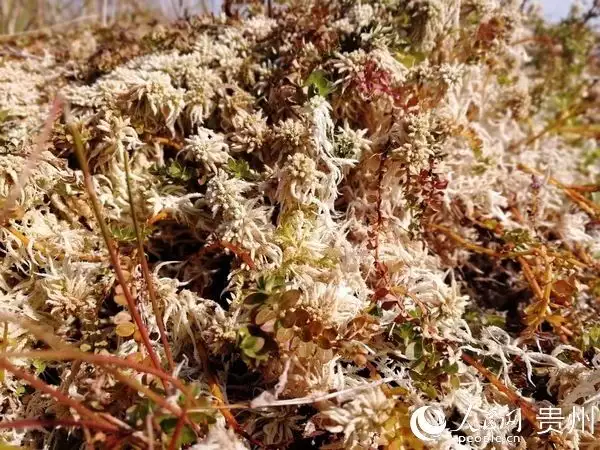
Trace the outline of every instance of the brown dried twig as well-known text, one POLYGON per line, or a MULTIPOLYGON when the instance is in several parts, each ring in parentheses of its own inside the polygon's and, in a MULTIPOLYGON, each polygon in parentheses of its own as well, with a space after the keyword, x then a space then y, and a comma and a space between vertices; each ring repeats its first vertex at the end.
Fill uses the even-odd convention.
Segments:
POLYGON ((519 407, 523 415, 537 432, 540 428, 537 419, 537 412, 532 404, 527 401, 514 391, 507 386, 490 371, 479 362, 464 352, 461 356, 464 362, 473 367, 501 392, 506 395, 510 402, 519 407))
POLYGON ((153 311, 159 331, 160 336, 171 373, 175 369, 175 365, 165 326, 164 321, 159 309, 157 295, 151 273, 149 269, 144 247, 144 243, 139 225, 137 219, 134 203, 133 189, 131 184, 131 180, 128 154, 124 151, 124 157, 126 180, 128 195, 133 225, 135 232, 141 268, 147 288, 153 311))
MULTIPOLYGON (((591 216, 594 217, 600 217, 600 205, 597 204, 591 201, 582 195, 575 189, 564 184, 551 176, 548 176, 548 182, 553 185, 563 190, 567 196, 583 210, 591 216)), ((541 177, 545 177, 545 175, 539 171, 519 163, 518 168, 524 172, 541 177)))
POLYGON ((0 357, 0 368, 12 373, 12 374, 25 381, 37 390, 50 396, 60 403, 73 409, 81 416, 104 425, 109 428, 114 432, 119 431, 119 427, 107 421, 102 416, 88 408, 78 401, 64 394, 57 389, 49 385, 39 378, 34 376, 10 363, 5 357, 0 357))
POLYGON ((60 111, 62 104, 60 99, 56 98, 52 104, 49 115, 44 124, 42 130, 36 139, 32 151, 28 156, 24 166, 17 181, 11 189, 8 195, 4 200, 0 212, 0 225, 5 225, 11 217, 14 208, 23 188, 26 184, 34 169, 39 162, 40 156, 44 149, 44 146, 49 139, 53 124, 60 111))
POLYGON ((157 369, 161 369, 161 364, 150 340, 148 331, 136 306, 135 301, 128 286, 125 276, 121 267, 117 251, 107 226, 103 219, 104 215, 99 201, 96 195, 88 165, 81 136, 73 122, 69 113, 65 110, 65 119, 73 137, 75 146, 75 153, 84 177, 84 183, 103 237, 109 252, 110 258, 118 280, 123 289, 123 293, 126 299, 129 311, 140 333, 142 341, 153 363, 157 369))

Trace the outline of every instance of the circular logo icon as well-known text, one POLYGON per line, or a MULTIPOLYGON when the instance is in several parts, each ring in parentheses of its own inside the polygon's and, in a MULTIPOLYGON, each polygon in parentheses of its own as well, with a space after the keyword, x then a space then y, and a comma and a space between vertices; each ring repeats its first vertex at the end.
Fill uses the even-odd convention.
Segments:
POLYGON ((446 425, 446 421, 444 413, 440 408, 433 406, 423 406, 416 409, 412 414, 410 420, 410 426, 411 430, 416 437, 423 441, 434 441, 438 439, 445 429, 446 425))

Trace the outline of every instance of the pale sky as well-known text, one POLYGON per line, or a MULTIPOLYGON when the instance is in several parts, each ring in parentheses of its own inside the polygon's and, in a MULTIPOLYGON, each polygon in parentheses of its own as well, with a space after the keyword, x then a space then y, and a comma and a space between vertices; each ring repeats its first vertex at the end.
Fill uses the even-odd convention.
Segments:
POLYGON ((570 7, 574 2, 573 0, 538 0, 542 4, 545 16, 549 19, 556 20, 564 17, 568 14, 570 7))

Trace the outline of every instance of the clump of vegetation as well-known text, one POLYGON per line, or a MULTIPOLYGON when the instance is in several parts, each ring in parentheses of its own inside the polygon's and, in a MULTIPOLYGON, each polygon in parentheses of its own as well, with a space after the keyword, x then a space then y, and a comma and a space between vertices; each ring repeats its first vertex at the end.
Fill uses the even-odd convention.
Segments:
POLYGON ((225 1, 226 16, 201 15, 172 23, 123 16, 110 26, 88 22, 61 29, 3 37, 7 50, 0 59, 0 448, 241 449, 251 448, 400 449, 447 448, 487 447, 491 433, 504 438, 503 448, 582 448, 599 440, 597 427, 570 427, 579 409, 595 407, 600 355, 600 194, 598 36, 592 27, 599 8, 575 10, 561 23, 549 24, 524 3, 499 0, 340 0, 259 4, 237 10, 225 1), (436 406, 450 425, 431 440, 421 441, 411 428, 411 413, 423 406, 436 406), (562 431, 545 430, 540 411, 551 406, 562 414, 562 431), (515 410, 523 423, 507 420, 492 430, 479 425, 515 410))

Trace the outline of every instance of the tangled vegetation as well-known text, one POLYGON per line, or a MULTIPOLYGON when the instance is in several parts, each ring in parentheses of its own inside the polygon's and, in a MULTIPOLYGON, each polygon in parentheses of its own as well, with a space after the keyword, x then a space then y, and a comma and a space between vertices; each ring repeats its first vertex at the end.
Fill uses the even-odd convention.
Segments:
POLYGON ((532 7, 510 0, 316 0, 247 8, 243 16, 199 16, 167 24, 140 17, 124 17, 109 27, 82 23, 63 29, 4 37, 0 63, 0 448, 198 449, 305 448, 348 449, 585 448, 599 442, 597 405, 600 380, 600 101, 598 37, 592 26, 599 8, 576 9, 561 23, 548 24, 532 7), (411 414, 422 406, 435 406, 445 414, 448 426, 431 440, 418 439, 411 428, 411 414), (522 421, 504 420, 492 429, 480 425, 516 412, 522 421), (542 419, 549 407, 561 416, 551 430, 542 419), (580 412, 592 415, 587 427, 572 426, 580 412))

